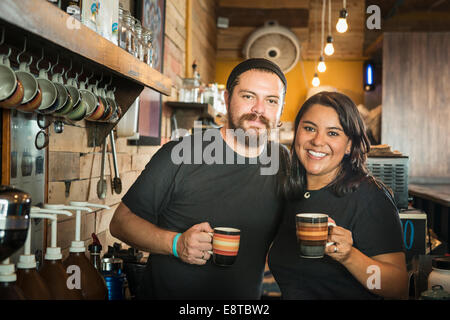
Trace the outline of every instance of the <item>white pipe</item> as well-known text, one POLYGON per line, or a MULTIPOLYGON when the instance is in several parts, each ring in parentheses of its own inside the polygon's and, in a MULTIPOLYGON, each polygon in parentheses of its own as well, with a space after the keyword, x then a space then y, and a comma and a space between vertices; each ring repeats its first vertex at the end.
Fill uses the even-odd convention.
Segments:
POLYGON ((53 210, 44 208, 44 209, 36 207, 32 207, 30 215, 33 218, 45 218, 50 219, 52 220, 51 229, 51 247, 56 247, 57 245, 57 214, 63 214, 68 216, 72 216, 72 213, 68 211, 62 210, 53 210))
POLYGON ((56 247, 57 239, 56 240, 57 232, 56 226, 57 220, 57 216, 52 214, 40 213, 30 213, 30 217, 33 218, 37 218, 50 219, 51 221, 51 247, 56 247))
POLYGON ((31 253, 31 225, 32 227, 31 220, 31 215, 30 217, 30 224, 27 233, 27 237, 24 246, 24 255, 30 255, 31 253))
MULTIPOLYGON (((105 205, 89 203, 87 202, 82 202, 72 201, 71 200, 70 205, 75 208, 85 208, 81 210, 84 210, 90 212, 94 211, 89 208, 86 207, 90 206, 96 208, 110 209, 110 207, 105 205)), ((75 213, 77 214, 76 219, 76 226, 75 241, 80 241, 81 220, 80 215, 80 210, 75 213)))
POLYGON ((70 204, 70 205, 74 206, 87 207, 99 208, 106 209, 110 209, 110 207, 106 205, 90 203, 88 202, 75 201, 71 201, 70 204))
POLYGON ((93 210, 89 208, 81 206, 75 206, 59 205, 55 205, 45 204, 44 207, 46 208, 53 209, 74 210, 76 211, 76 216, 75 237, 75 241, 80 241, 81 235, 81 211, 83 211, 92 212, 93 210))

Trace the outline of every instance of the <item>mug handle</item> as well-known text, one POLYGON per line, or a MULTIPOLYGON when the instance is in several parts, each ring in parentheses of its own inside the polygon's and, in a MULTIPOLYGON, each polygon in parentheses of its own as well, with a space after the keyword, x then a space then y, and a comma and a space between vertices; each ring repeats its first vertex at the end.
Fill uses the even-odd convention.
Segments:
MULTIPOLYGON (((336 224, 332 222, 328 222, 328 227, 332 226, 335 227, 336 227, 336 224)), ((334 242, 327 242, 326 245, 326 247, 331 246, 329 245, 333 245, 336 243, 334 242)))
MULTIPOLYGON (((207 232, 212 238, 214 235, 215 234, 211 232, 207 232)), ((213 251, 206 251, 211 255, 213 255, 213 251)))

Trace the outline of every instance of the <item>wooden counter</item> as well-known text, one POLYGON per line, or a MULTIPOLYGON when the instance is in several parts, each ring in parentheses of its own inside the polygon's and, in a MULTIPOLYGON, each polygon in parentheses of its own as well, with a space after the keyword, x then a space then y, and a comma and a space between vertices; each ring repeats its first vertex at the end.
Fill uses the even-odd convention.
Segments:
MULTIPOLYGON (((450 184, 421 184, 415 183, 408 186, 409 193, 413 198, 413 207, 421 209, 427 214, 429 225, 438 236, 439 240, 449 243, 450 222, 449 215, 450 193, 450 184)), ((450 251, 450 246, 447 245, 447 251, 450 251)))
POLYGON ((450 184, 409 184, 408 188, 410 195, 420 197, 437 203, 448 208, 450 205, 450 184))

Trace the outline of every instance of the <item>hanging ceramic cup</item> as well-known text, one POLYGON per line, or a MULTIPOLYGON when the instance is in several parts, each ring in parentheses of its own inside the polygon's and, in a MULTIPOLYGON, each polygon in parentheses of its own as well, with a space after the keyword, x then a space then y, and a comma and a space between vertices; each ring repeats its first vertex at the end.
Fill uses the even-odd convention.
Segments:
MULTIPOLYGON (((73 121, 78 121, 82 120, 85 116, 87 110, 87 106, 86 101, 82 100, 82 96, 80 93, 79 88, 78 90, 77 80, 73 78, 69 78, 66 87, 68 90, 73 99, 73 107, 71 111, 65 115, 66 118, 73 121)), ((77 75, 76 79, 79 76, 77 75)))
POLYGON ((52 78, 54 84, 57 83, 63 86, 67 94, 67 99, 64 105, 60 108, 55 111, 53 115, 58 116, 63 116, 70 112, 72 110, 73 106, 73 99, 69 91, 66 86, 65 86, 63 81, 62 74, 57 73, 59 74, 54 74, 52 78))
POLYGON ((15 71, 17 77, 23 85, 24 89, 24 96, 21 104, 16 107, 19 110, 25 112, 31 112, 39 108, 41 104, 42 100, 42 93, 37 80, 30 72, 29 67, 32 61, 32 56, 29 62, 21 62, 19 66, 19 70, 15 71))
POLYGON ((104 88, 99 88, 98 93, 99 91, 99 99, 102 100, 103 104, 105 105, 105 109, 104 113, 100 119, 102 121, 106 121, 112 116, 114 109, 113 111, 113 107, 106 99, 106 93, 104 88))
POLYGON ((61 74, 57 73, 52 75, 52 81, 56 88, 58 92, 58 104, 55 110, 54 111, 55 113, 59 112, 67 105, 69 97, 68 91, 67 90, 63 83, 60 82, 61 74))
POLYGON ((108 102, 112 107, 113 111, 111 116, 108 120, 110 121, 108 122, 115 122, 118 120, 119 120, 121 114, 118 106, 115 100, 114 93, 115 89, 114 87, 114 91, 112 90, 108 90, 106 93, 106 99, 108 102))
POLYGON ((93 93, 95 97, 97 102, 97 106, 95 110, 86 118, 86 120, 95 121, 97 121, 102 117, 104 113, 105 107, 102 100, 100 99, 99 99, 98 95, 97 86, 92 84, 90 86, 89 84, 88 90, 93 93))
MULTIPOLYGON (((47 72, 50 70, 51 66, 50 64, 48 70, 38 68, 39 70, 39 76, 37 80, 42 92, 42 101, 40 107, 36 111, 42 114, 49 114, 55 111, 58 106, 58 93, 57 89, 53 83, 48 78, 47 72)), ((37 66, 40 65, 38 61, 37 66)))
POLYGON ((21 103, 23 99, 24 93, 24 89, 22 83, 18 80, 16 75, 10 66, 9 57, 11 51, 6 55, 0 55, 0 108, 13 108, 21 103))
POLYGON ((89 118, 89 116, 93 114, 98 107, 98 100, 94 94, 89 90, 86 89, 85 82, 80 82, 80 87, 79 91, 81 95, 83 101, 85 101, 87 109, 86 108, 85 119, 89 118))

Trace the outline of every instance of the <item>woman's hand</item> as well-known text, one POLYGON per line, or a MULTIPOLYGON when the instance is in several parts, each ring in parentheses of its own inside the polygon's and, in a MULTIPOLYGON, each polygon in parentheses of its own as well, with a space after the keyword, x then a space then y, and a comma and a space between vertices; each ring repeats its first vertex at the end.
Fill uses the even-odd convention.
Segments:
POLYGON ((191 264, 204 265, 206 261, 210 259, 211 255, 208 251, 212 251, 212 238, 210 233, 214 231, 207 222, 205 222, 193 226, 182 234, 178 240, 177 245, 177 252, 180 259, 184 262, 191 264))
POLYGON ((352 251, 353 245, 352 232, 344 228, 338 226, 334 227, 335 226, 329 228, 332 228, 328 237, 328 242, 333 242, 335 243, 330 245, 325 248, 325 253, 337 261, 343 263, 349 258, 352 251))

